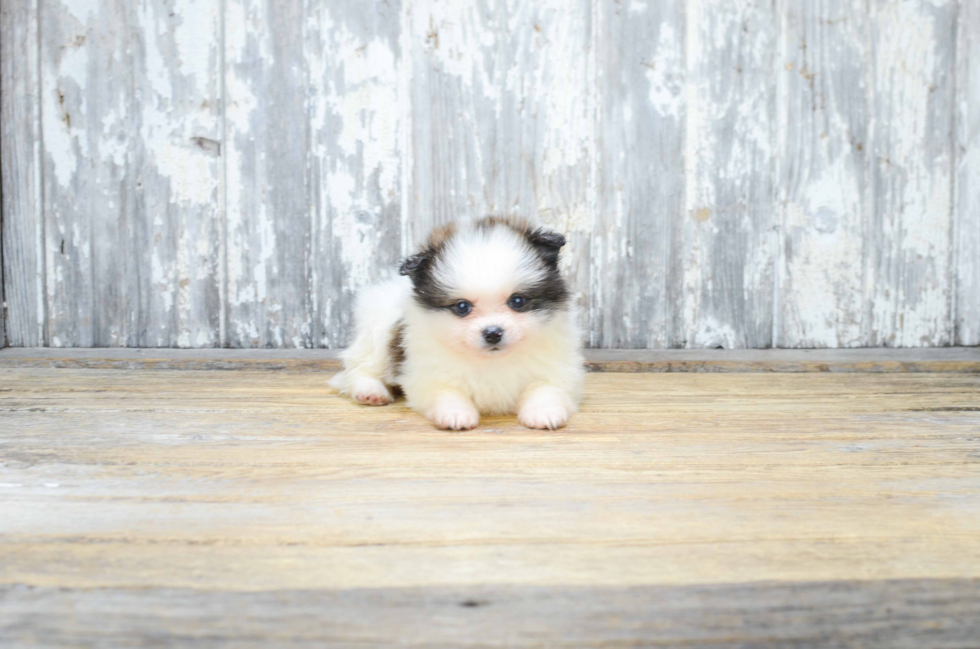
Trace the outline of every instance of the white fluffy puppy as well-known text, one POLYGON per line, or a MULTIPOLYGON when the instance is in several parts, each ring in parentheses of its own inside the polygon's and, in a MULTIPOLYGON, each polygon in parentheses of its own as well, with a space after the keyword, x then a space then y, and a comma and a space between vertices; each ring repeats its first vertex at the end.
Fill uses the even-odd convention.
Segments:
POLYGON ((443 429, 464 430, 477 426, 480 414, 516 413, 523 426, 551 430, 563 426, 578 407, 584 372, 579 333, 570 308, 568 291, 558 269, 559 252, 565 241, 563 236, 514 219, 488 217, 473 223, 447 226, 433 232, 423 250, 402 262, 399 278, 366 288, 355 305, 355 341, 343 354, 344 370, 331 380, 331 386, 365 404, 384 405, 392 401, 392 389, 402 389, 409 405, 443 429))

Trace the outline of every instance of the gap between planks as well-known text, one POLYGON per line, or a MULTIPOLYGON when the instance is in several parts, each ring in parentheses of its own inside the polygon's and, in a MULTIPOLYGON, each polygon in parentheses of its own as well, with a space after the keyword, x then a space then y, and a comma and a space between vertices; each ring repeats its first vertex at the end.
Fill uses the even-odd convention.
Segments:
MULTIPOLYGON (((859 349, 755 350, 585 350, 587 368, 593 372, 669 372, 746 373, 769 372, 801 373, 810 372, 867 373, 980 373, 980 347, 951 347, 947 348, 902 349, 865 348, 859 349)), ((340 350, 226 349, 162 349, 104 348, 68 349, 38 348, 0 348, 0 368, 142 369, 181 370, 233 370, 318 371, 331 372, 340 369, 340 350)))

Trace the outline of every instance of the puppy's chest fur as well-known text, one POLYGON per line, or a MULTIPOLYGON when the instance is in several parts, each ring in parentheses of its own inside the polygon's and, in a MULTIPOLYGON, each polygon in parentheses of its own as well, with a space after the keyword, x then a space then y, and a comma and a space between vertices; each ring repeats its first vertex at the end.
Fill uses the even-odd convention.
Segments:
POLYGON ((434 392, 449 386, 471 399, 479 411, 486 414, 505 414, 514 412, 521 396, 529 386, 539 383, 557 384, 573 394, 579 393, 582 358, 575 339, 576 332, 569 313, 555 314, 555 320, 537 340, 527 341, 521 348, 500 357, 476 358, 457 353, 429 335, 423 325, 413 325, 403 319, 393 328, 388 349, 390 384, 400 387, 412 407, 420 405, 434 392))

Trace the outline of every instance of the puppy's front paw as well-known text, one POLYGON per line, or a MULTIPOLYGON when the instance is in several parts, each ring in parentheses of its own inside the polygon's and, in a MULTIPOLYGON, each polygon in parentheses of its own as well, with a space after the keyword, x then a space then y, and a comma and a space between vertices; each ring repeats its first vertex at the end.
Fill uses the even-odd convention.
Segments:
POLYGON ((359 377, 354 383, 352 392, 356 400, 362 404, 378 406, 385 405, 392 401, 392 397, 390 392, 382 382, 376 379, 364 377, 359 377))
POLYGON ((458 404, 439 407, 433 412, 432 419, 435 425, 441 429, 461 431, 464 430, 469 430, 477 426, 479 422, 479 414, 474 408, 464 405, 458 404))
POLYGON ((530 406, 522 408, 518 416, 520 423, 524 426, 531 429, 548 429, 553 430, 562 427, 567 423, 569 416, 569 412, 564 406, 558 405, 539 405, 537 406, 530 406))

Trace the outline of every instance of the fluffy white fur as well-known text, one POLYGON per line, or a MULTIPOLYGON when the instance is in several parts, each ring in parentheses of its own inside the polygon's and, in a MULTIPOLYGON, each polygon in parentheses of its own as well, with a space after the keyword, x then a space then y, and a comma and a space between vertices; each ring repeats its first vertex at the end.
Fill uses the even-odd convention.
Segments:
POLYGON ((520 422, 528 428, 553 429, 563 426, 579 405, 584 373, 579 334, 572 311, 564 304, 555 309, 518 312, 508 307, 508 299, 523 287, 542 281, 545 272, 534 250, 520 234, 502 225, 484 231, 471 226, 462 228, 448 240, 433 274, 454 298, 472 302, 472 312, 461 318, 447 309, 426 308, 414 298, 412 281, 404 276, 364 289, 355 305, 355 339, 343 355, 345 369, 331 381, 331 386, 365 404, 382 405, 391 402, 393 386, 403 389, 408 405, 444 429, 463 430, 477 426, 480 414, 517 414, 520 422), (404 360, 398 365, 392 357, 392 341, 401 326, 404 360), (504 330, 501 342, 491 348, 482 334, 491 325, 504 330))

